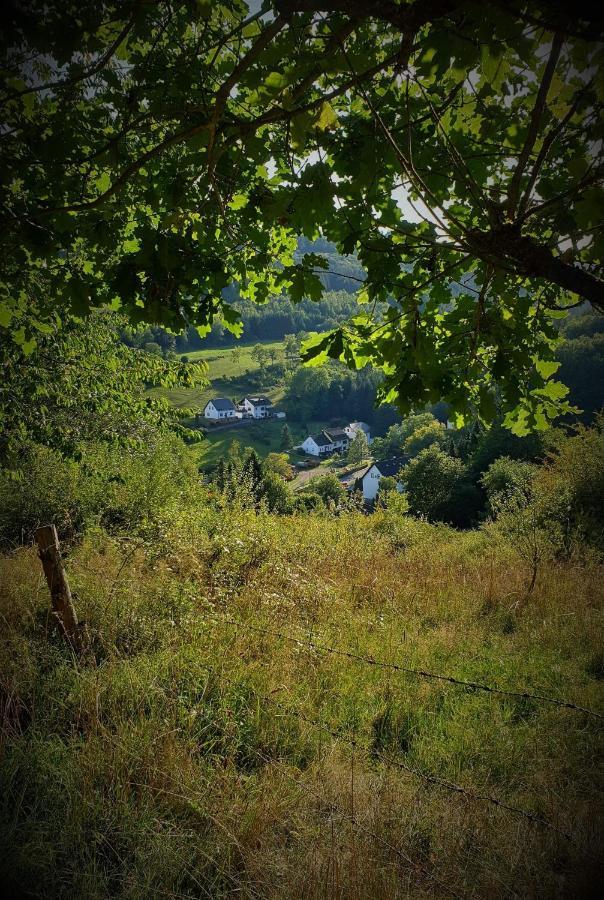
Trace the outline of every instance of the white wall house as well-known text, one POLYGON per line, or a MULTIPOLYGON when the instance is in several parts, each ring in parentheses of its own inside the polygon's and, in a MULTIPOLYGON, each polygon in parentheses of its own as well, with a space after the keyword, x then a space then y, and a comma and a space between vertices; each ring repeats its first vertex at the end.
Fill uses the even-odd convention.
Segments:
POLYGON ((236 409, 232 401, 226 398, 212 398, 206 405, 204 412, 204 418, 212 420, 226 420, 238 418, 236 409))
POLYGON ((368 444, 371 444, 372 440, 370 433, 370 427, 367 423, 361 422, 353 422, 346 426, 344 430, 350 441, 353 440, 359 430, 362 430, 366 436, 368 444))
POLYGON ((350 439, 343 429, 331 429, 329 430, 324 430, 317 434, 308 436, 300 447, 307 453, 314 456, 321 456, 332 452, 344 450, 349 447, 350 439))
MULTIPOLYGON (((397 476, 401 468, 405 464, 405 459, 395 458, 396 459, 386 460, 371 464, 364 470, 352 474, 356 477, 347 480, 346 485, 349 491, 361 489, 365 501, 374 501, 377 496, 381 479, 386 476, 390 477, 397 476)), ((399 481, 396 486, 397 492, 404 493, 404 485, 399 481)))
POLYGON ((273 414, 272 403, 267 397, 245 397, 242 404, 247 415, 257 419, 270 417, 273 414))
POLYGON ((333 451, 334 447, 333 443, 325 431, 315 435, 309 435, 302 444, 301 447, 307 454, 318 457, 333 451))
POLYGON ((347 433, 344 429, 332 429, 330 428, 324 432, 331 440, 334 450, 339 451, 348 449, 350 443, 350 439, 347 433))

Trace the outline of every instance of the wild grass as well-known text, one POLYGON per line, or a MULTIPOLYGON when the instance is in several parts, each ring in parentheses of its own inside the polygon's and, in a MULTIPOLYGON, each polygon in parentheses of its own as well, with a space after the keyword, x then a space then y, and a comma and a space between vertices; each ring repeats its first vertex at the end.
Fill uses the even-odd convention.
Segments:
POLYGON ((371 516, 277 518, 242 510, 183 509, 180 504, 143 537, 126 540, 94 530, 68 551, 68 571, 80 617, 87 621, 91 647, 82 661, 75 660, 49 625, 47 590, 33 549, 24 548, 0 560, 2 744, 0 763, 0 879, 17 897, 232 897, 261 898, 582 897, 595 896, 599 845, 601 721, 584 713, 521 697, 503 697, 377 666, 318 648, 331 647, 372 659, 508 689, 553 696, 602 712, 602 568, 593 560, 554 564, 540 572, 530 603, 515 607, 515 598, 525 590, 527 574, 513 549, 486 531, 458 533, 381 511, 371 516), (491 797, 532 813, 555 826, 548 829, 469 794, 491 797), (467 794, 430 783, 426 775, 463 786, 467 794))

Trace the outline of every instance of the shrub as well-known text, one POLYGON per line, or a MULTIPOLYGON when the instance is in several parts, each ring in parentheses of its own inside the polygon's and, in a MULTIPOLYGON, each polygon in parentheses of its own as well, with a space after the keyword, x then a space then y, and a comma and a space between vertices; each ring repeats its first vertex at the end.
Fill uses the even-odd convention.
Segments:
POLYGON ((532 464, 512 459, 507 456, 502 456, 493 462, 480 480, 486 492, 488 500, 488 508, 491 515, 495 517, 499 509, 510 499, 517 498, 519 502, 528 502, 531 495, 531 488, 536 469, 532 464))
POLYGON ((121 528, 135 530, 152 521, 166 505, 186 495, 190 500, 201 487, 195 465, 183 442, 176 435, 150 434, 147 443, 128 446, 97 444, 84 445, 78 460, 63 457, 60 452, 32 444, 20 462, 20 476, 17 481, 6 473, 0 474, 0 543, 17 544, 31 541, 35 529, 43 524, 56 523, 61 538, 73 537, 95 521, 111 529, 121 528))
POLYGON ((411 511, 417 515, 424 516, 431 521, 450 521, 455 512, 454 504, 452 503, 454 490, 466 473, 462 461, 452 457, 434 445, 423 450, 402 470, 401 479, 405 487, 411 511))

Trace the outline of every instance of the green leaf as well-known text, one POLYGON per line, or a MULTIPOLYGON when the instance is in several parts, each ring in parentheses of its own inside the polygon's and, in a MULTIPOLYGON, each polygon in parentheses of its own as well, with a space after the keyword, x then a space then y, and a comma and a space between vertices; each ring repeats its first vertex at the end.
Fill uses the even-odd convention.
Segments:
POLYGON ((318 116, 314 123, 316 127, 323 131, 329 128, 332 128, 338 124, 338 117, 330 103, 325 100, 322 105, 318 116))
POLYGON ((535 359, 535 366, 538 372, 544 379, 548 379, 552 375, 560 368, 561 363, 556 361, 550 361, 539 359, 535 359))
POLYGON ((109 173, 105 171, 96 179, 95 184, 99 194, 103 194, 108 190, 111 185, 111 177, 109 173))
POLYGON ((232 198, 228 205, 231 209, 236 210, 243 208, 248 204, 248 196, 244 194, 235 194, 232 198))

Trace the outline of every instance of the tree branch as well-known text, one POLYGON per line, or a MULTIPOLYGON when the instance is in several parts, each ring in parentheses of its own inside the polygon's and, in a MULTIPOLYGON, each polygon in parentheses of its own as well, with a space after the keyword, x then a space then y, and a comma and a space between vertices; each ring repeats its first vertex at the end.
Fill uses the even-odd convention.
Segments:
POLYGON ((515 227, 505 226, 489 232, 474 230, 467 233, 466 238, 469 249, 479 257, 499 268, 510 262, 514 264, 516 270, 526 276, 542 278, 589 301, 599 311, 604 313, 604 281, 585 269, 581 269, 563 261, 561 257, 555 256, 549 248, 539 243, 530 237, 521 235, 515 227))
POLYGON ((37 93, 44 90, 59 89, 71 86, 85 80, 103 69, 108 62, 113 56, 128 35, 134 24, 136 17, 134 13, 111 45, 92 67, 80 75, 67 79, 50 82, 13 92, 0 101, 4 104, 10 101, 32 93, 37 93))
POLYGON ((510 183, 508 194, 507 210, 510 218, 514 217, 520 194, 520 188, 522 177, 537 138, 550 86, 560 54, 563 42, 562 36, 557 32, 553 39, 548 61, 537 94, 524 144, 510 183))
POLYGON ((551 148, 570 120, 575 113, 579 103, 587 87, 583 90, 578 92, 569 110, 560 122, 553 128, 548 133, 545 137, 542 145, 531 171, 528 182, 518 207, 518 215, 522 216, 526 210, 531 197, 531 194, 543 165, 551 148))

